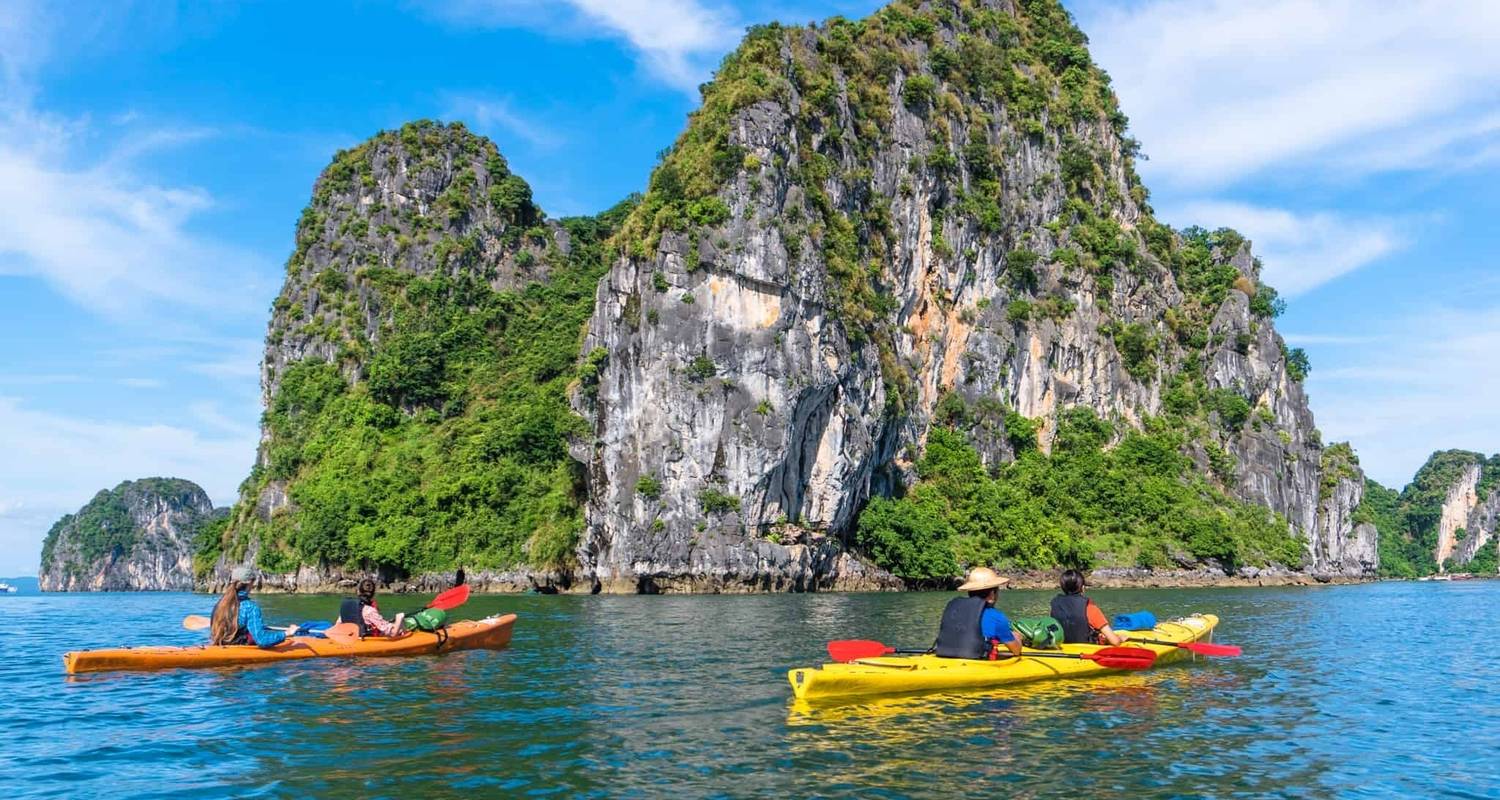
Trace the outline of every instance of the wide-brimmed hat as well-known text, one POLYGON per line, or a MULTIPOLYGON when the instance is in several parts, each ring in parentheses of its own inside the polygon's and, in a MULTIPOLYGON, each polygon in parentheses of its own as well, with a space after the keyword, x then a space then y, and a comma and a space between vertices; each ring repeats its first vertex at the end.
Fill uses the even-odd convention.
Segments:
POLYGON ((240 566, 233 569, 231 575, 231 579, 236 582, 248 582, 252 580, 254 576, 253 570, 247 566, 240 566))
POLYGON ((1008 578, 1000 576, 992 569, 985 567, 978 567, 973 569, 967 574, 965 582, 958 587, 958 591, 975 591, 995 588, 1003 586, 1009 582, 1008 578))

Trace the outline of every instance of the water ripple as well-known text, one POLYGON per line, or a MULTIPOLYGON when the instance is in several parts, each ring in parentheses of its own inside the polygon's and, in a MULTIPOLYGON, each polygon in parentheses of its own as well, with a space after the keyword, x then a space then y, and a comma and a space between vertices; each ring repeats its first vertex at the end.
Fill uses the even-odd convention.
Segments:
MULTIPOLYGON (((265 668, 64 676, 59 655, 68 648, 199 641, 175 622, 212 604, 208 597, 185 594, 0 597, 0 680, 9 690, 0 719, 0 781, 13 797, 610 797, 911 797, 1002 793, 1017 798, 1129 793, 1133 797, 1500 797, 1500 688, 1490 639, 1471 635, 1500 605, 1500 582, 1242 590, 1100 591, 1096 599, 1112 611, 1151 608, 1163 616, 1208 610, 1224 617, 1218 639, 1244 645, 1247 657, 1172 665, 1149 672, 980 693, 868 699, 842 706, 809 708, 790 703, 785 670, 821 661, 829 638, 876 638, 903 646, 925 645, 947 594, 714 597, 484 597, 471 600, 464 617, 513 610, 521 615, 511 649, 428 658, 354 662, 295 662, 265 668)), ((336 597, 268 597, 263 602, 272 619, 304 619, 331 616, 336 597)), ((1016 615, 1045 614, 1048 593, 1007 592, 1001 604, 1016 615)))

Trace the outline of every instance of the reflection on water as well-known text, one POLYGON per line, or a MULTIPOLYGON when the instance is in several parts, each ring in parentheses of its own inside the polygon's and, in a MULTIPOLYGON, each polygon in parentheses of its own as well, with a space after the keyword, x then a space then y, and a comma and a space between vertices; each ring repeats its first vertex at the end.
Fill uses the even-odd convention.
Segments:
MULTIPOLYGON (((1248 590, 1100 591, 1095 596, 1109 612, 1151 608, 1164 617, 1205 610, 1223 616, 1218 639, 1246 646, 1245 658, 1176 663, 1153 671, 957 694, 881 698, 815 708, 792 703, 784 672, 821 661, 830 638, 873 638, 906 647, 927 645, 947 594, 681 597, 477 597, 461 611, 466 618, 513 610, 521 615, 510 650, 389 661, 306 661, 261 668, 64 677, 59 655, 68 648, 200 641, 176 622, 211 605, 212 598, 184 594, 0 597, 0 680, 9 689, 0 719, 0 781, 14 797, 308 796, 337 798, 458 796, 663 797, 1058 795, 1203 796, 1500 796, 1500 689, 1490 640, 1474 636, 1500 603, 1500 583, 1426 584, 1248 590)), ((337 598, 266 597, 267 614, 280 621, 331 616, 337 598)), ((1001 605, 1016 615, 1046 613, 1048 592, 1005 592, 1001 605)))

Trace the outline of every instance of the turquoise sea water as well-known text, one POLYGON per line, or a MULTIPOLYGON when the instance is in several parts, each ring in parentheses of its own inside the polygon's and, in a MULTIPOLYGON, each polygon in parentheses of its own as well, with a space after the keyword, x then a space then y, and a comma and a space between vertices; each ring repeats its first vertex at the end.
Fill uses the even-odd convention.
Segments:
MULTIPOLYGON (((1081 682, 962 695, 894 698, 812 710, 792 705, 785 670, 821 662, 829 638, 873 638, 904 646, 925 646, 947 593, 648 597, 478 596, 460 611, 470 618, 510 610, 521 615, 510 650, 384 661, 305 661, 258 668, 64 676, 60 655, 67 649, 200 640, 177 625, 184 614, 208 612, 213 598, 183 594, 0 596, 0 784, 10 798, 55 797, 957 797, 1266 797, 1500 797, 1500 650, 1490 622, 1500 608, 1500 581, 1297 588, 1099 591, 1093 594, 1108 613, 1150 608, 1162 617, 1200 611, 1223 617, 1216 641, 1244 645, 1244 658, 1206 660, 1081 682)), ((330 616, 338 598, 264 596, 262 602, 273 621, 330 616)), ((1049 592, 1004 592, 1000 606, 1018 615, 1045 613, 1049 592)), ((421 602, 384 601, 388 613, 421 602)))

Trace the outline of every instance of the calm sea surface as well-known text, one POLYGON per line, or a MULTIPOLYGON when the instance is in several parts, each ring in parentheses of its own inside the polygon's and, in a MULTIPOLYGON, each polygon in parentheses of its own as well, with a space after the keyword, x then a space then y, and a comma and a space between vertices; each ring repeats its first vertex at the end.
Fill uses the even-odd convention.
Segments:
MULTIPOLYGON (((904 646, 926 646, 947 594, 608 597, 476 596, 459 614, 475 618, 506 610, 521 615, 510 650, 386 661, 306 661, 259 668, 64 676, 60 655, 67 649, 201 641, 178 625, 184 614, 209 612, 212 597, 182 594, 0 596, 0 784, 7 798, 56 797, 743 797, 1197 797, 1500 797, 1500 581, 1271 589, 1098 591, 1093 595, 1110 614, 1147 608, 1164 617, 1200 611, 1222 616, 1216 641, 1244 645, 1247 654, 1086 681, 972 694, 898 698, 818 709, 795 708, 784 674, 789 667, 821 663, 829 638, 873 638, 904 646)), ((272 621, 333 616, 337 597, 261 597, 272 621)), ((1001 607, 1016 614, 1045 614, 1049 592, 1004 592, 1001 607)), ((387 597, 387 613, 421 604, 387 597)))

